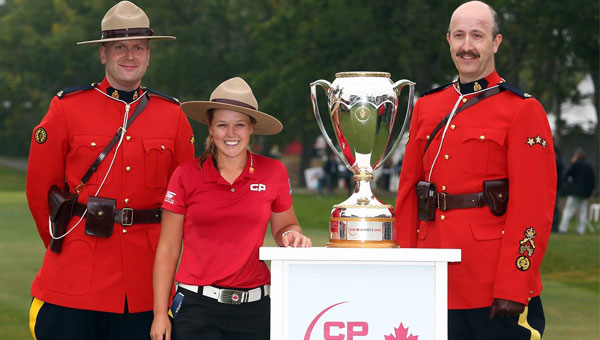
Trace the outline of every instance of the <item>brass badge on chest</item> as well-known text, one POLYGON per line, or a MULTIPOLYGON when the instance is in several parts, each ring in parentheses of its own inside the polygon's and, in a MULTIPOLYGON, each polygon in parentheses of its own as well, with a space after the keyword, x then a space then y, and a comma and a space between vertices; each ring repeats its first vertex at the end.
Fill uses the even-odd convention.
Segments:
POLYGON ((47 138, 47 133, 45 129, 41 127, 40 127, 35 131, 34 135, 35 141, 39 144, 41 144, 45 142, 47 138))

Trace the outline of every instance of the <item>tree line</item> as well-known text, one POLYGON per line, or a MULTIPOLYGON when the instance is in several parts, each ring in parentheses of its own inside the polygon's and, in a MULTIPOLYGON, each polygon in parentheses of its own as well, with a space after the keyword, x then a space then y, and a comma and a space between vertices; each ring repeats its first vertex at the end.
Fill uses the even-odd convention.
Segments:
MULTIPOLYGON (((416 82, 417 93, 421 94, 431 88, 451 81, 456 77, 445 36, 451 14, 463 1, 346 0, 140 0, 134 2, 146 11, 155 34, 176 36, 177 40, 169 42, 152 42, 151 64, 142 84, 170 94, 182 100, 207 100, 212 90, 222 81, 234 76, 242 76, 252 86, 262 111, 272 114, 284 123, 284 134, 256 140, 264 146, 299 140, 304 146, 305 158, 319 132, 313 116, 308 83, 318 79, 334 80, 336 71, 388 71, 394 80, 405 78, 416 82)), ((27 156, 32 129, 43 116, 53 95, 63 88, 102 80, 104 72, 96 45, 75 46, 75 42, 100 38, 100 20, 116 0, 6 0, 0 8, 0 155, 27 156)), ((568 100, 576 102, 581 99, 576 90, 577 82, 590 73, 594 84, 594 103, 598 115, 599 85, 599 5, 597 0, 560 1, 556 0, 489 0, 496 10, 504 40, 496 57, 497 69, 503 78, 539 99, 547 110, 560 116, 560 104, 568 100)), ((206 129, 194 123, 197 149, 201 151, 206 129)), ((559 118, 558 131, 565 126, 559 118)))

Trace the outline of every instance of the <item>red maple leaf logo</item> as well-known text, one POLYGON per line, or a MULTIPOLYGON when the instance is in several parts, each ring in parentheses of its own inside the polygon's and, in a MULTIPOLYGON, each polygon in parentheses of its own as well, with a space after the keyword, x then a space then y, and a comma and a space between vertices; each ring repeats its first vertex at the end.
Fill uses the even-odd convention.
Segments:
POLYGON ((410 337, 408 334, 408 327, 405 328, 402 323, 401 323, 398 328, 394 328, 395 334, 390 334, 389 336, 385 336, 385 340, 418 340, 418 336, 416 335, 410 334, 410 337))

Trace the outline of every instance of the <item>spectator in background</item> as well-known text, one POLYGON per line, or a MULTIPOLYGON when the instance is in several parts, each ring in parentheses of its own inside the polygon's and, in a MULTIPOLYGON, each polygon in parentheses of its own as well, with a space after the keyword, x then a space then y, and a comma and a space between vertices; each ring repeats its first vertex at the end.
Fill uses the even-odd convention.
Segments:
POLYGON ((557 177, 557 185, 556 198, 553 216, 552 232, 557 232, 560 219, 560 215, 559 202, 561 197, 564 197, 565 193, 564 182, 564 178, 563 176, 565 169, 564 159, 563 159, 559 149, 556 145, 554 147, 556 163, 557 177))
POLYGON ((563 214, 559 228, 559 232, 563 234, 567 232, 571 218, 577 211, 578 221, 577 232, 582 236, 585 232, 585 228, 587 220, 588 200, 592 193, 595 187, 595 177, 593 168, 589 162, 585 158, 586 155, 582 148, 578 148, 575 153, 571 161, 571 164, 565 175, 567 190, 567 198, 564 209, 563 214))
POLYGON ((328 194, 332 196, 335 192, 336 187, 337 189, 339 171, 338 168, 338 163, 336 158, 329 149, 327 153, 327 158, 323 166, 323 169, 325 173, 325 185, 327 189, 328 194))
POLYGON ((388 159, 384 164, 382 168, 382 173, 381 188, 384 190, 389 191, 390 189, 390 182, 392 171, 392 163, 391 159, 388 159))

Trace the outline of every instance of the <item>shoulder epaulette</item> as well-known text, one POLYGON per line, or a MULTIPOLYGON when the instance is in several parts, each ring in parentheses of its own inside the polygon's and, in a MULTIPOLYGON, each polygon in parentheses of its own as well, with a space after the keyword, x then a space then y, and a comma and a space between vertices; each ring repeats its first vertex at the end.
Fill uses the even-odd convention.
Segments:
POLYGON ((455 83, 455 81, 451 82, 433 89, 426 91, 423 95, 423 96, 439 91, 448 87, 455 83))
POLYGON ((60 99, 62 99, 65 95, 76 92, 95 88, 97 85, 97 83, 92 83, 90 84, 82 85, 70 87, 62 90, 57 93, 56 96, 60 99))
POLYGON ((176 98, 161 92, 150 88, 142 87, 142 89, 152 94, 157 95, 166 99, 178 105, 180 105, 180 101, 176 98))
POLYGON ((509 83, 505 82, 501 82, 499 85, 499 87, 503 88, 516 94, 522 98, 525 99, 533 97, 530 94, 522 92, 519 88, 516 87, 509 83))

